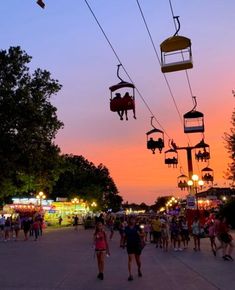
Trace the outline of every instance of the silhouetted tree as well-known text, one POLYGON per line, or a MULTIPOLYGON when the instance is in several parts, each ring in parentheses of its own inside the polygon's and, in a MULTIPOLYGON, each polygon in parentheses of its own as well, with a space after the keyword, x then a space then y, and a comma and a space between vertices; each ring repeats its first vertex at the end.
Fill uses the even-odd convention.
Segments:
MULTIPOLYGON (((231 123, 232 126, 230 130, 230 133, 225 133, 226 147, 228 151, 231 161, 231 162, 228 166, 228 170, 226 174, 226 177, 234 182, 235 180, 235 109, 232 114, 231 123)), ((233 90, 233 94, 235 98, 235 93, 233 90)))
POLYGON ((118 191, 116 186, 113 180, 110 175, 109 170, 102 164, 96 166, 91 162, 86 159, 82 156, 70 155, 64 155, 64 170, 60 175, 58 180, 53 188, 51 198, 62 197, 67 197, 71 199, 76 196, 83 198, 89 201, 96 200, 99 207, 103 209, 107 209, 112 208, 113 211, 119 210, 122 202, 122 197, 118 195, 118 191))
POLYGON ((151 206, 151 209, 156 212, 160 210, 160 208, 165 207, 166 203, 169 201, 172 196, 160 196, 160 198, 159 196, 155 202, 155 204, 151 206))
POLYGON ((0 196, 5 197, 16 192, 32 190, 37 188, 44 189, 52 184, 56 178, 55 173, 58 169, 59 147, 52 142, 58 130, 63 126, 62 122, 58 120, 56 113, 57 109, 50 103, 50 98, 60 90, 61 86, 57 80, 52 79, 49 72, 45 70, 37 69, 30 75, 28 64, 31 62, 31 57, 19 47, 10 47, 8 51, 4 50, 0 50, 0 152, 0 196))

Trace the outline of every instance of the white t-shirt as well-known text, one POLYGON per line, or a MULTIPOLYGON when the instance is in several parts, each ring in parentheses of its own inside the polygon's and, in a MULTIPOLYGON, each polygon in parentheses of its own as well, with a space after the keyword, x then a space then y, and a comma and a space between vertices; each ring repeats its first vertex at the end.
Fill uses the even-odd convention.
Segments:
POLYGON ((0 220, 0 225, 5 225, 5 217, 1 217, 0 220))

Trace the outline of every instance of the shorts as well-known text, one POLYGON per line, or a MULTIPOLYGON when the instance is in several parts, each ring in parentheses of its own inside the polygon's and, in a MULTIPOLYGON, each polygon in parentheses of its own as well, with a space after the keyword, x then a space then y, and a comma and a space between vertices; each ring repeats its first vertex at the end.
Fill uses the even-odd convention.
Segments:
POLYGON ((97 253, 106 252, 106 249, 95 249, 96 254, 97 253))
POLYGON ((229 244, 232 240, 231 234, 230 236, 228 233, 222 233, 222 235, 221 233, 219 237, 221 241, 227 244, 229 244))
POLYGON ((153 231, 154 240, 155 239, 160 239, 161 237, 161 232, 157 231, 153 231))
POLYGON ((4 225, 0 225, 0 230, 3 231, 4 229, 4 225))
POLYGON ((142 249, 141 245, 136 245, 138 246, 127 246, 127 251, 128 255, 133 254, 137 255, 141 255, 142 249))

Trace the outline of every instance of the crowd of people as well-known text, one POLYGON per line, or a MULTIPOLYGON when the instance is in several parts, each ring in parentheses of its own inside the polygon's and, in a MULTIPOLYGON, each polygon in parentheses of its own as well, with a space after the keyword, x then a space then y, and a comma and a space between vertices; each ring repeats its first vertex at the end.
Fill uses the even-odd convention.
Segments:
POLYGON ((37 214, 32 217, 33 216, 26 216, 20 217, 19 215, 15 217, 9 216, 6 218, 3 214, 0 218, 0 239, 5 242, 7 242, 11 240, 18 241, 20 231, 22 230, 24 234, 24 240, 27 241, 31 238, 33 238, 35 242, 36 241, 38 240, 39 236, 43 236, 42 235, 44 224, 43 217, 39 214, 37 214))
MULTIPOLYGON (((104 280, 104 272, 105 256, 110 256, 109 242, 113 239, 114 235, 119 235, 119 245, 121 249, 126 249, 128 256, 128 281, 134 280, 133 271, 133 263, 136 263, 138 270, 138 276, 142 278, 141 259, 141 254, 144 247, 148 244, 166 253, 170 251, 181 252, 191 248, 195 252, 201 251, 201 238, 207 237, 210 241, 211 251, 214 256, 221 256, 224 261, 233 261, 232 253, 234 245, 232 236, 230 232, 230 227, 224 217, 215 216, 215 214, 211 214, 203 222, 196 213, 192 221, 182 215, 176 216, 171 216, 166 214, 151 216, 116 216, 112 214, 102 215, 95 217, 95 229, 93 237, 93 244, 97 259, 98 267, 98 279, 104 280)), ((0 239, 6 242, 10 240, 18 241, 20 232, 23 231, 24 240, 28 241, 30 238, 36 242, 41 235, 44 227, 43 216, 38 213, 33 216, 20 216, 10 217, 0 216, 0 239)), ((78 230, 78 225, 79 219, 76 214, 73 218, 73 225, 75 230, 78 230)))
POLYGON ((213 213, 202 223, 197 214, 190 224, 185 216, 176 216, 158 215, 154 217, 116 217, 112 215, 108 215, 105 219, 103 215, 96 219, 96 224, 94 236, 94 247, 96 252, 99 272, 97 277, 102 280, 104 279, 104 268, 105 254, 110 255, 109 242, 114 237, 114 229, 119 230, 120 240, 120 248, 127 249, 128 259, 128 270, 129 272, 128 281, 133 281, 132 264, 135 259, 138 269, 138 276, 142 277, 141 264, 141 253, 147 243, 152 244, 166 253, 170 250, 182 252, 190 247, 196 252, 201 251, 201 238, 209 237, 212 255, 217 256, 220 249, 222 252, 222 259, 225 261, 233 261, 232 255, 233 247, 233 240, 228 223, 224 217, 217 217, 213 213))

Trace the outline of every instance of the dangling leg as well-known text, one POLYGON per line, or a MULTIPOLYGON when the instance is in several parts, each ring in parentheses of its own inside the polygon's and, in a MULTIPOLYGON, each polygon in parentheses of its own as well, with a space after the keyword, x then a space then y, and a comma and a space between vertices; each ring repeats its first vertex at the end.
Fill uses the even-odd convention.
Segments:
POLYGON ((123 120, 123 112, 121 111, 117 111, 118 114, 120 118, 120 120, 123 120))
POLYGON ((133 110, 133 118, 136 119, 136 115, 135 108, 133 110))
POLYGON ((128 114, 127 111, 128 110, 123 111, 125 112, 126 120, 128 120, 128 115, 126 114, 128 114))

